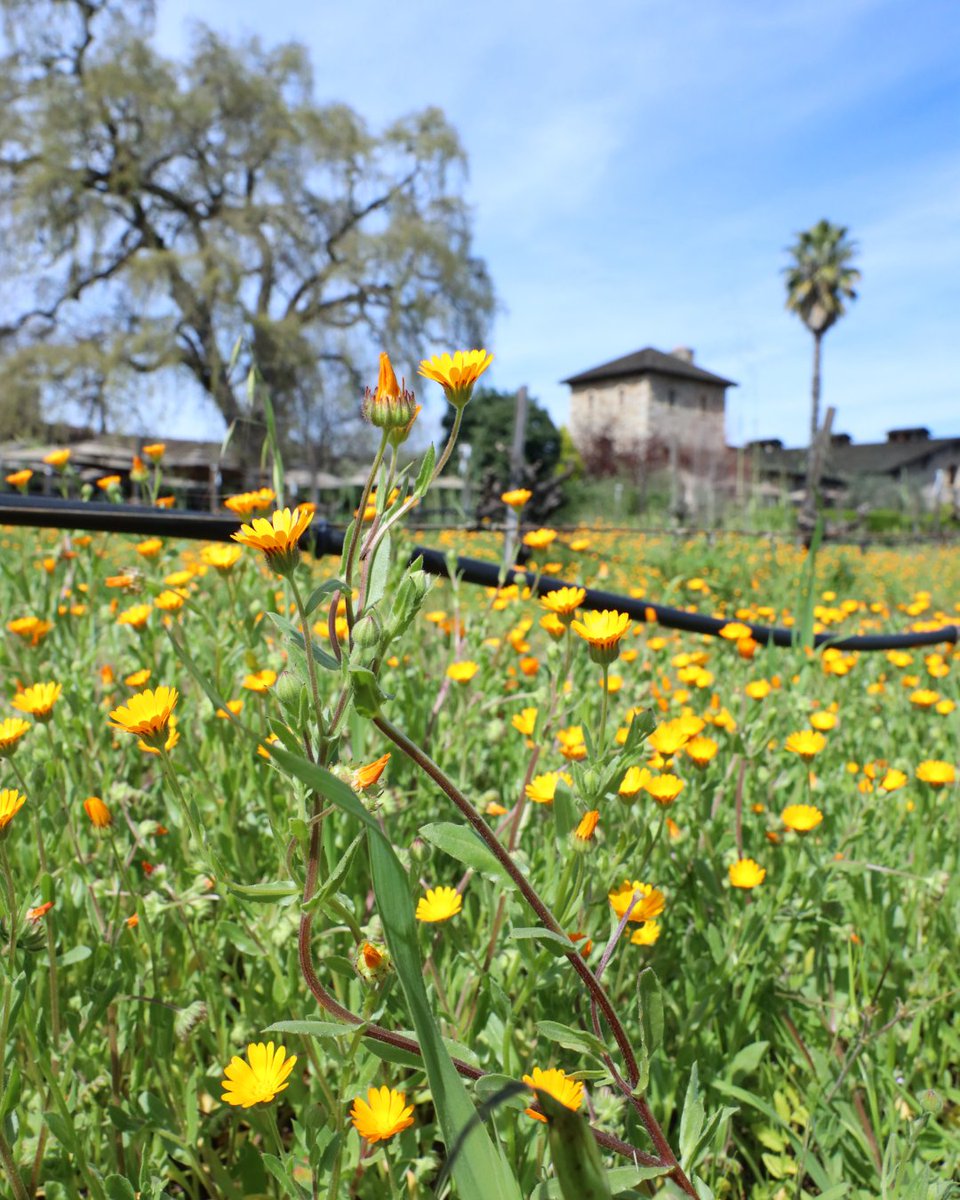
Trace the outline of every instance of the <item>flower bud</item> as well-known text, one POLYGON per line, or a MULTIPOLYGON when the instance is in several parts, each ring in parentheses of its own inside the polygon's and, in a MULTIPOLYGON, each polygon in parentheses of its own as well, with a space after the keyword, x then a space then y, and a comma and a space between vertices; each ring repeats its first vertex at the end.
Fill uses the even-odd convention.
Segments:
POLYGON ((362 406, 362 416, 373 425, 389 432, 405 431, 405 437, 416 416, 415 394, 399 384, 387 354, 381 352, 378 382, 375 390, 366 389, 362 406))

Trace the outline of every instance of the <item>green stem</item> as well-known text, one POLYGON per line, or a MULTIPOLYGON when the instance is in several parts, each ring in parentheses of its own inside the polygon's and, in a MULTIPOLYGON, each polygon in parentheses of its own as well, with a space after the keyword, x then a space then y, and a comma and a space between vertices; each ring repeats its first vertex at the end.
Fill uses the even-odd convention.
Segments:
POLYGON ((303 637, 309 679, 318 729, 320 744, 324 739, 324 729, 323 712, 319 690, 317 672, 312 640, 312 636, 303 599, 295 577, 291 573, 289 580, 294 598, 303 637))
POLYGON ((18 1200, 29 1200, 29 1196, 14 1160, 12 1149, 1 1128, 0 1130, 0 1159, 11 1186, 14 1197, 18 1200))
POLYGON ((388 443, 388 433, 384 431, 364 487, 356 517, 353 523, 350 541, 344 561, 343 579, 347 586, 345 596, 349 608, 351 604, 350 592, 354 562, 359 543, 363 522, 363 515, 388 443))

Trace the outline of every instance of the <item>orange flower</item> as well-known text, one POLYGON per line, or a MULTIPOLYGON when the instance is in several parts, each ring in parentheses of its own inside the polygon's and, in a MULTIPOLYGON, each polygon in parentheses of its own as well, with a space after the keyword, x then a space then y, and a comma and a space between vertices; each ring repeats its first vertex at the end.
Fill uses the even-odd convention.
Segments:
POLYGON ((532 491, 522 488, 517 488, 503 493, 500 498, 503 503, 515 510, 522 509, 529 501, 532 497, 532 491))
POLYGON ((795 832, 804 833, 816 828, 823 820, 823 813, 815 806, 804 804, 794 804, 786 807, 781 814, 781 819, 786 827, 795 832))
POLYGON ((371 787, 378 782, 391 756, 389 751, 376 760, 355 770, 353 777, 353 785, 355 790, 363 790, 371 787))
POLYGON ((121 476, 116 474, 112 474, 96 479, 96 486, 104 491, 108 491, 119 488, 121 483, 121 476))
POLYGON ((151 462, 157 463, 163 458, 167 444, 161 442, 142 446, 142 452, 151 462))
POLYGON ((62 684, 49 682, 34 685, 25 689, 17 694, 11 702, 13 707, 24 713, 31 715, 39 722, 46 722, 51 718, 53 707, 62 692, 62 684))
POLYGON ((120 706, 109 714, 111 725, 142 738, 150 747, 157 748, 164 744, 166 731, 173 710, 180 696, 175 689, 162 686, 133 695, 125 706, 120 706))
POLYGON ((280 575, 288 574, 300 563, 299 541, 313 520, 313 513, 306 513, 299 509, 287 509, 275 511, 271 519, 255 518, 251 525, 242 525, 241 530, 231 535, 236 542, 261 550, 265 554, 268 565, 280 575))
POLYGON ((83 805, 85 812, 94 826, 99 829, 108 828, 112 823, 112 816, 107 806, 99 797, 91 796, 84 800, 83 805))
POLYGON ((53 450, 42 458, 44 463, 53 467, 58 470, 63 470, 66 466, 71 456, 71 451, 69 448, 53 450))

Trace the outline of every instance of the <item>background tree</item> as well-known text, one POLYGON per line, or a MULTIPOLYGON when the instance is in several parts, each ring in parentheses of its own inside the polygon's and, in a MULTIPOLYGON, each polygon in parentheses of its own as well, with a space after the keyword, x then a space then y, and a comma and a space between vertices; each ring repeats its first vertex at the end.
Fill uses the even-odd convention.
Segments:
POLYGON ((814 349, 811 394, 811 425, 808 476, 808 502, 812 501, 816 486, 814 461, 820 422, 821 370, 821 343, 824 335, 846 311, 845 300, 856 300, 855 284, 861 279, 860 271, 852 265, 857 249, 856 243, 848 239, 848 227, 833 225, 824 219, 808 230, 798 234, 796 243, 787 249, 793 260, 784 269, 787 294, 786 307, 797 314, 814 337, 814 349))
MULTIPOLYGON (((459 445, 470 444, 469 473, 474 485, 475 511, 477 517, 504 518, 504 507, 499 497, 510 485, 510 454, 516 407, 517 393, 479 387, 464 410, 459 445)), ((542 521, 563 502, 555 469, 561 458, 562 439, 548 412, 533 399, 528 399, 524 442, 524 477, 516 484, 532 490, 533 498, 524 512, 524 520, 542 521)), ((443 419, 444 432, 449 435, 455 411, 449 405, 443 419)))
POLYGON ((7 317, 0 331, 7 376, 50 398, 53 380, 58 394, 106 417, 108 401, 142 394, 144 381, 159 372, 173 374, 209 396, 227 423, 257 421, 257 400, 247 396, 244 380, 254 362, 273 399, 282 436, 327 446, 332 431, 359 409, 358 396, 376 351, 386 345, 397 362, 414 362, 426 348, 480 342, 493 303, 485 265, 472 254, 469 212, 459 191, 466 164, 457 136, 438 109, 428 108, 373 134, 350 107, 313 101, 311 68, 304 47, 291 43, 267 50, 255 39, 236 46, 200 26, 185 62, 162 57, 149 42, 151 4, 119 0, 2 0, 8 49, 0 65, 0 242, 7 317), (230 362, 237 340, 243 338, 240 359, 230 362))

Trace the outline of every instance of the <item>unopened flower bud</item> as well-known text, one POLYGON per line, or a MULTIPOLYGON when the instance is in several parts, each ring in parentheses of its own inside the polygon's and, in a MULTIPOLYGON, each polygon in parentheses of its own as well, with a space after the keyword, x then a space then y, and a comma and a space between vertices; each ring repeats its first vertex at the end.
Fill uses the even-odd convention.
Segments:
POLYGON ((358 948, 355 964, 358 973, 367 983, 381 983, 388 975, 392 968, 389 951, 386 946, 381 943, 373 943, 365 940, 358 948))
POLYGON ((414 394, 399 384, 387 354, 383 351, 380 356, 380 366, 376 390, 366 389, 362 406, 362 416, 373 425, 389 432, 409 431, 417 412, 414 394))

